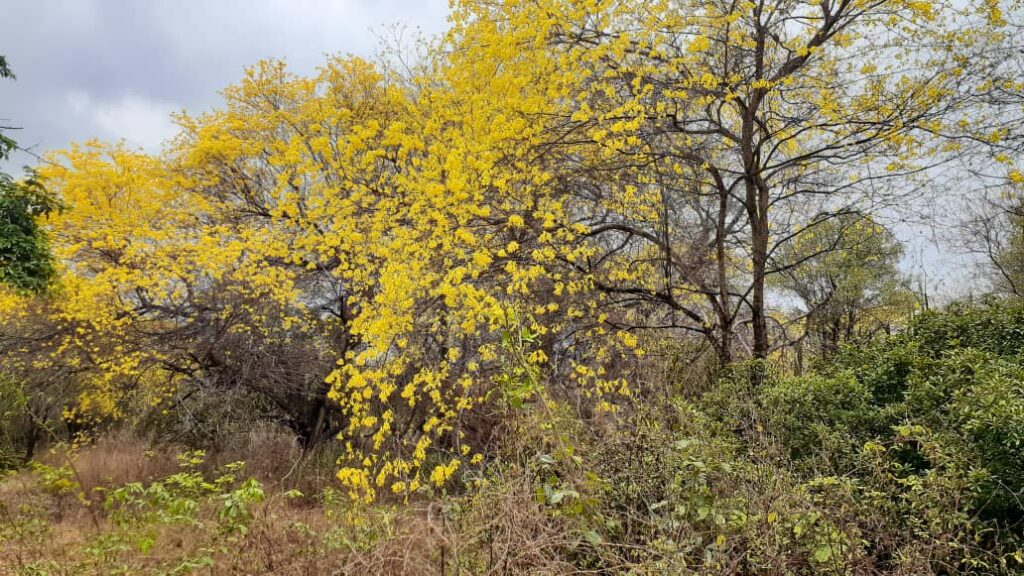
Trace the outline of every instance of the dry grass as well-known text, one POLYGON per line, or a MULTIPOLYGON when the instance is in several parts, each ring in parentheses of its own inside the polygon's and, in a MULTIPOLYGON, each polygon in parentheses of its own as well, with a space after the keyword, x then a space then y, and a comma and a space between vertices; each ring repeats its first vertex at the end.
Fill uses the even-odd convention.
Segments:
POLYGON ((209 506, 197 516, 203 527, 170 524, 138 527, 155 541, 148 553, 130 546, 114 545, 101 552, 97 543, 118 532, 107 517, 102 518, 98 528, 92 524, 89 513, 81 503, 72 499, 59 504, 41 489, 29 474, 21 474, 0 484, 4 507, 10 508, 6 538, 0 540, 0 574, 60 574, 93 575, 113 573, 142 574, 200 573, 205 575, 258 574, 289 576, 320 574, 385 575, 498 574, 568 574, 574 571, 557 557, 570 543, 552 526, 546 525, 539 510, 526 493, 487 496, 498 498, 457 524, 450 519, 441 504, 436 503, 397 508, 383 507, 347 512, 290 500, 277 491, 259 506, 245 536, 229 537, 217 531, 215 511, 209 506), (20 539, 10 537, 11 516, 28 530, 20 539), (47 526, 45 532, 32 533, 33 516, 47 526), (54 511, 58 505, 66 508, 59 516, 54 511))
MULTIPOLYGON (((260 425, 247 433, 229 440, 215 452, 206 455, 202 469, 211 473, 229 463, 244 462, 246 475, 257 479, 268 487, 282 491, 297 489, 304 493, 314 494, 335 483, 336 455, 330 445, 304 454, 291 433, 283 429, 260 425)), ((154 446, 150 441, 122 431, 109 434, 69 452, 62 446, 53 447, 39 455, 38 461, 50 466, 59 467, 71 463, 74 474, 87 494, 98 488, 116 486, 137 482, 145 485, 178 471, 179 465, 176 456, 187 451, 186 447, 171 445, 154 446)))
POLYGON ((81 486, 61 495, 49 488, 39 472, 21 471, 0 480, 0 575, 31 574, 103 575, 110 574, 205 574, 341 575, 566 574, 574 572, 564 560, 576 542, 535 501, 527 483, 492 486, 460 499, 435 499, 403 505, 354 506, 334 490, 334 457, 328 452, 305 456, 285 434, 264 428, 228 444, 200 466, 209 473, 228 462, 246 460, 246 475, 261 480, 267 498, 254 506, 244 533, 225 531, 217 513, 222 502, 219 494, 199 501, 195 524, 150 521, 127 527, 117 524, 101 504, 111 488, 133 483, 149 484, 181 470, 173 446, 154 451, 145 440, 126 434, 112 435, 68 454, 51 449, 40 460, 54 469, 70 463, 81 486), (295 488, 306 496, 294 497, 295 488))
POLYGON ((133 482, 146 484, 175 472, 178 467, 174 455, 179 451, 172 447, 152 448, 147 441, 124 432, 102 437, 94 443, 69 453, 61 447, 54 447, 40 456, 39 461, 47 465, 59 467, 71 462, 78 481, 87 493, 99 487, 117 486, 133 482))

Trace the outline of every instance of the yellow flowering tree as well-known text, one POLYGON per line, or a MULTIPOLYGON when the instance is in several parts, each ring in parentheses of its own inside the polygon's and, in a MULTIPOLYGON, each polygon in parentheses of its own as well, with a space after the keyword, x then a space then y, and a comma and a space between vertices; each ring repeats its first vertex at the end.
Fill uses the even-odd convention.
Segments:
MULTIPOLYGON (((59 295, 52 300, 18 304, 29 320, 55 328, 29 355, 12 355, 7 369, 26 369, 28 361, 58 379, 63 366, 75 366, 79 397, 66 416, 84 424, 132 415, 140 405, 171 412, 197 390, 248 390, 273 404, 308 445, 337 435, 347 448, 340 476, 354 497, 372 499, 380 488, 402 494, 444 485, 462 467, 481 458, 475 445, 495 422, 485 414, 533 401, 582 396, 593 409, 613 410, 609 399, 628 393, 623 375, 640 349, 637 336, 615 329, 588 277, 562 265, 594 254, 558 193, 550 191, 551 171, 535 159, 548 135, 533 118, 553 103, 546 84, 532 84, 518 73, 534 66, 529 60, 482 83, 471 62, 434 62, 425 76, 406 79, 357 59, 330 59, 312 79, 292 75, 281 62, 265 61, 250 69, 242 82, 225 90, 225 107, 203 115, 178 117, 181 132, 161 158, 117 147, 92 142, 57 155, 44 175, 70 208, 49 221, 57 256, 67 266, 59 295)), ((8 325, 16 348, 31 339, 28 329, 8 325)))
POLYGON ((554 90, 548 155, 560 162, 557 178, 589 243, 612 255, 583 265, 600 287, 620 301, 662 310, 659 321, 650 323, 704 334, 727 362, 741 325, 750 324, 752 354, 764 358, 773 346, 766 297, 766 278, 778 272, 771 267, 772 255, 801 232, 814 216, 889 205, 900 199, 911 202, 929 168, 948 161, 948 142, 934 136, 953 126, 972 96, 963 86, 963 64, 947 56, 977 36, 951 33, 964 23, 981 32, 970 8, 939 2, 841 0, 822 2, 670 2, 658 0, 572 2, 548 0, 540 2, 460 2, 467 28, 489 30, 492 35, 467 49, 483 50, 493 62, 507 50, 522 58, 555 61, 568 78, 554 90))

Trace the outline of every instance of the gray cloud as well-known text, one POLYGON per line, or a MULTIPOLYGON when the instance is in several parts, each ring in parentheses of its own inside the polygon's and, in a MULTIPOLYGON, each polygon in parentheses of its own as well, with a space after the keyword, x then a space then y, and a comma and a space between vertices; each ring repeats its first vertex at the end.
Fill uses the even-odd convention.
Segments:
MULTIPOLYGON (((162 140, 174 133, 168 114, 176 110, 203 111, 219 104, 218 90, 240 78, 245 67, 264 57, 284 58, 298 72, 309 73, 322 62, 325 54, 348 53, 370 57, 379 45, 378 34, 393 25, 404 25, 431 36, 444 30, 447 0, 148 0, 0 0, 0 22, 4 30, 0 46, 19 79, 0 83, 0 118, 22 129, 15 135, 19 143, 39 153, 91 138, 110 140, 125 139, 128 144, 155 151, 162 140)), ((14 162, 29 163, 31 158, 22 154, 14 162)))

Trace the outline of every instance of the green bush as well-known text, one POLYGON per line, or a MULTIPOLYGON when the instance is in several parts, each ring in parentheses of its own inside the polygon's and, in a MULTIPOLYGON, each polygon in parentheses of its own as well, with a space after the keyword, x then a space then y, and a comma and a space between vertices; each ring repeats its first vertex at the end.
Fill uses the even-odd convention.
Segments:
POLYGON ((764 388, 759 395, 764 408, 764 428, 785 447, 790 457, 795 461, 813 460, 830 467, 841 465, 840 461, 848 461, 852 451, 863 443, 877 426, 876 417, 870 405, 872 395, 868 387, 849 373, 841 373, 835 376, 812 375, 785 379, 764 388))
POLYGON ((950 349, 971 348, 1007 357, 1020 357, 1024 351, 1024 306, 1010 302, 991 301, 980 305, 955 304, 942 311, 926 312, 916 319, 910 330, 910 337, 919 343, 921 352, 932 357, 940 356, 950 349))
MULTIPOLYGON (((667 453, 655 457, 615 459, 614 469, 656 461, 661 468, 631 475, 665 479, 659 493, 668 502, 647 517, 652 522, 668 510, 727 510, 753 519, 764 513, 763 500, 772 501, 773 527, 786 526, 784 536, 755 522, 735 529, 727 522, 716 525, 728 543, 741 540, 746 573, 770 572, 768 557, 782 558, 785 573, 915 573, 1014 574, 1024 569, 1021 552, 1024 484, 1024 307, 992 303, 923 314, 905 332, 857 347, 849 347, 816 374, 783 378, 768 369, 760 382, 750 376, 755 368, 748 364, 734 366, 695 404, 701 429, 645 445, 667 453), (710 456, 705 449, 725 434, 739 442, 731 454, 710 456), (701 474, 692 477, 680 462, 700 462, 701 474)), ((701 516, 679 519, 708 539, 701 516)), ((602 456, 611 459, 616 452, 610 449, 602 456)))

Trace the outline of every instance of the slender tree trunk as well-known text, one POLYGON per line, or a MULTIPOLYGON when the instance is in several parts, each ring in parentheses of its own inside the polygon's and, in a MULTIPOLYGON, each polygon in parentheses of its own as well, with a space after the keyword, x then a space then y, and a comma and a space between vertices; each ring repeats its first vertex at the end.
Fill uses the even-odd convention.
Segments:
MULTIPOLYGON (((750 305, 753 334, 753 357, 757 360, 766 360, 770 350, 765 302, 765 287, 769 233, 767 214, 767 187, 756 181, 751 162, 748 166, 747 189, 747 208, 750 219, 752 258, 752 289, 750 305)), ((762 362, 756 362, 751 366, 750 379, 752 386, 759 387, 765 382, 767 366, 762 362)))
POLYGON ((768 236, 766 223, 760 223, 756 226, 752 226, 753 244, 752 264, 753 284, 752 288, 751 309, 754 341, 753 346, 753 354, 756 359, 766 359, 770 350, 765 303, 765 281, 767 261, 767 250, 768 236))
MULTIPOLYGON (((751 175, 747 179, 747 208, 751 232, 751 243, 752 285, 750 306, 751 310, 753 334, 753 354, 756 359, 766 359, 770 349, 765 302, 765 286, 769 237, 769 230, 767 214, 767 189, 755 181, 755 176, 751 175)), ((755 170, 751 165, 747 171, 755 170)))
POLYGON ((323 439, 324 426, 327 415, 328 406, 327 404, 328 400, 327 395, 329 391, 329 386, 324 386, 319 390, 314 411, 315 415, 312 426, 308 431, 304 448, 310 449, 318 445, 323 439))
POLYGON ((796 376, 802 376, 804 372, 804 339, 797 341, 794 347, 795 349, 795 372, 796 376))
POLYGON ((732 347, 733 327, 730 319, 725 317, 720 317, 720 335, 716 344, 719 362, 721 367, 725 367, 732 363, 732 347))
MULTIPOLYGON (((751 226, 752 279, 751 308, 753 333, 753 354, 756 359, 766 359, 770 350, 764 297, 769 237, 769 226, 768 213, 769 209, 768 186, 762 179, 760 154, 756 144, 755 132, 759 130, 756 120, 765 93, 764 89, 754 89, 744 107, 740 144, 745 184, 745 202, 751 226)), ((765 55, 766 31, 761 22, 761 8, 757 8, 755 13, 757 34, 754 51, 755 77, 762 80, 765 73, 765 55)))
POLYGON ((724 189, 724 185, 719 184, 719 205, 716 224, 716 239, 717 280, 719 291, 719 322, 721 329, 719 356, 720 363, 724 367, 732 362, 732 343, 734 318, 731 309, 731 300, 729 290, 726 262, 727 254, 725 243, 726 239, 726 226, 728 206, 728 191, 724 189))

